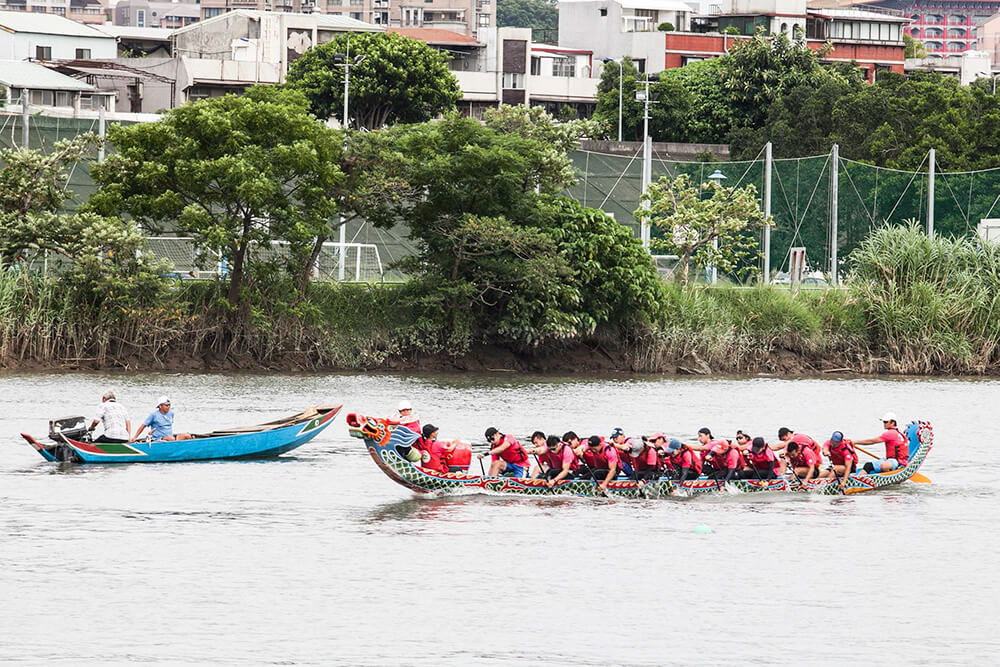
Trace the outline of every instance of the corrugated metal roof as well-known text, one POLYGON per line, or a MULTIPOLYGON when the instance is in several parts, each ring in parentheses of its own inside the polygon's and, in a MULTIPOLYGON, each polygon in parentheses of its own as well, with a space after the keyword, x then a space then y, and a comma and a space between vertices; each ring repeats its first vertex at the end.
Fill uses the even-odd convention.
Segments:
POLYGON ((450 30, 430 28, 389 27, 386 32, 395 33, 433 45, 452 45, 475 46, 479 44, 476 39, 450 30))
POLYGON ((19 32, 39 34, 66 35, 71 36, 110 39, 114 39, 99 30, 55 14, 14 11, 0 11, 0 29, 6 29, 11 32, 19 32))
POLYGON ((55 90, 91 92, 97 90, 93 86, 74 78, 58 73, 34 62, 0 60, 0 83, 9 87, 26 88, 36 90, 55 90))

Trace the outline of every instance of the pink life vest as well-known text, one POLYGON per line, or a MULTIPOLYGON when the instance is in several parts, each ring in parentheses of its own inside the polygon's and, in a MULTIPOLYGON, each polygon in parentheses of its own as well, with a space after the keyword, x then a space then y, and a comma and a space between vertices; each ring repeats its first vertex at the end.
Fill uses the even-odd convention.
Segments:
POLYGON ((695 470, 698 475, 701 475, 703 468, 702 457, 696 452, 686 446, 682 446, 678 453, 668 456, 669 466, 679 472, 684 466, 695 470))
POLYGON ((597 451, 595 451, 589 447, 583 451, 583 459, 590 468, 595 470, 600 469, 610 469, 610 461, 619 462, 620 458, 613 445, 605 444, 597 451))
POLYGON ((896 459, 900 467, 906 467, 909 457, 909 448, 906 439, 898 429, 894 428, 885 431, 879 438, 886 444, 886 457, 896 459))

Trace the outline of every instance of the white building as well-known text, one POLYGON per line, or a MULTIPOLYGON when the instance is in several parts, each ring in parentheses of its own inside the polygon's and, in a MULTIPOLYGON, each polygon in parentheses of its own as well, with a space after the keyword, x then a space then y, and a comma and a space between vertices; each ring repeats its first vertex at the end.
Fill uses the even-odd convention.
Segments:
POLYGON ((656 72, 665 68, 664 33, 657 30, 661 23, 670 23, 678 30, 684 30, 699 4, 697 0, 688 3, 681 0, 560 0, 559 5, 559 41, 561 45, 584 46, 593 51, 598 61, 606 57, 616 59, 629 55, 641 72, 656 72))
POLYGON ((19 109, 26 96, 31 110, 58 112, 75 115, 100 109, 103 104, 107 110, 114 109, 114 92, 100 91, 95 87, 84 82, 51 70, 37 63, 21 61, 0 60, 0 108, 10 111, 19 109))
POLYGON ((98 59, 116 58, 117 53, 116 39, 97 29, 54 14, 26 12, 0 11, 0 59, 19 61, 27 60, 98 59))

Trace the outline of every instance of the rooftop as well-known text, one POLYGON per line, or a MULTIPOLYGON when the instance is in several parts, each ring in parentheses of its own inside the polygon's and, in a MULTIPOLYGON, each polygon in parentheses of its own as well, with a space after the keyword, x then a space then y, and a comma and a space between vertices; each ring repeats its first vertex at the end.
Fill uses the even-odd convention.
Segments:
POLYGON ((122 37, 130 39, 138 39, 154 41, 168 41, 173 30, 168 28, 140 27, 116 25, 104 24, 106 25, 96 26, 97 29, 113 37, 122 37))
POLYGON ((0 29, 13 33, 23 33, 44 34, 99 38, 110 38, 108 35, 94 28, 55 14, 18 11, 0 11, 0 29))
POLYGON ((838 19, 849 19, 884 22, 908 23, 912 20, 907 16, 905 17, 858 9, 830 8, 822 9, 807 9, 808 14, 829 18, 838 19))
POLYGON ((479 43, 475 38, 449 30, 432 28, 409 28, 389 27, 386 32, 392 33, 396 33, 406 37, 434 45, 461 46, 477 46, 479 43))
POLYGON ((201 30, 204 26, 223 21, 239 16, 259 20, 267 17, 283 21, 287 27, 296 28, 314 27, 356 32, 383 32, 384 28, 379 26, 343 16, 278 12, 269 12, 254 10, 238 9, 208 18, 174 30, 170 34, 175 35, 195 30, 201 30))
POLYGON ((0 83, 13 88, 26 88, 34 90, 52 90, 92 92, 96 90, 93 86, 74 78, 56 72, 36 63, 25 61, 0 60, 0 83))

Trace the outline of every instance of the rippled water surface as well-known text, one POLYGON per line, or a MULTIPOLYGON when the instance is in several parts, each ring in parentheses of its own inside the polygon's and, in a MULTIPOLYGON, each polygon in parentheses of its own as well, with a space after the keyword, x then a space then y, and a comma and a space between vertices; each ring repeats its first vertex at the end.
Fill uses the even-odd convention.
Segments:
POLYGON ((996 664, 1000 659, 1000 624, 996 610, 1000 506, 995 430, 1000 384, 992 381, 528 378, 517 376, 380 376, 64 375, 0 375, 0 661, 47 663, 503 664, 518 660, 539 664, 996 664), (346 411, 388 415, 401 397, 410 397, 422 418, 439 426, 443 437, 480 438, 489 424, 523 437, 535 429, 606 433, 619 424, 635 434, 660 430, 690 440, 701 425, 731 437, 738 427, 771 437, 782 424, 824 439, 836 428, 855 438, 875 436, 884 410, 934 423, 935 446, 922 470, 934 483, 847 497, 724 497, 683 500, 609 501, 471 496, 420 498, 383 476, 343 424, 346 411), (343 402, 346 410, 324 434, 300 450, 274 461, 65 467, 45 462, 18 437, 22 430, 44 437, 49 417, 93 413, 106 387, 110 386, 139 422, 162 392, 171 395, 181 431, 270 421, 316 403, 343 402), (691 532, 701 522, 713 529, 708 536, 691 532))

